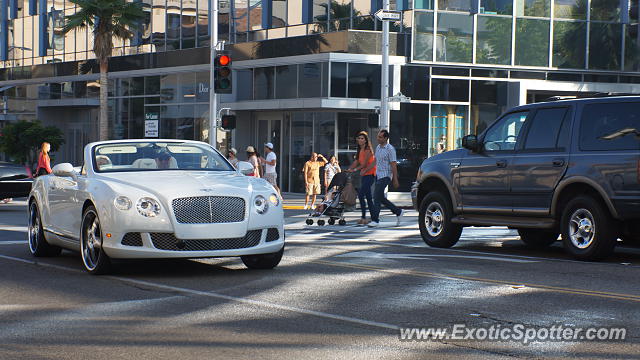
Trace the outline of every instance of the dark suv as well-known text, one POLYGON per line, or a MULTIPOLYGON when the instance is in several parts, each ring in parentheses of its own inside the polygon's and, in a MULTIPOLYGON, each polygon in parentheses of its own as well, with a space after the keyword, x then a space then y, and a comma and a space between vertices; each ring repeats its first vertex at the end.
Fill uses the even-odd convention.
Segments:
POLYGON ((640 96, 608 97, 552 101, 516 107, 500 117, 480 135, 467 135, 462 140, 463 148, 436 155, 425 160, 418 171, 417 180, 412 189, 413 205, 419 212, 419 226, 424 242, 433 247, 450 247, 458 242, 463 226, 505 226, 517 230, 523 242, 536 248, 553 244, 561 233, 566 251, 578 259, 599 260, 612 253, 618 238, 631 243, 640 239, 640 96))

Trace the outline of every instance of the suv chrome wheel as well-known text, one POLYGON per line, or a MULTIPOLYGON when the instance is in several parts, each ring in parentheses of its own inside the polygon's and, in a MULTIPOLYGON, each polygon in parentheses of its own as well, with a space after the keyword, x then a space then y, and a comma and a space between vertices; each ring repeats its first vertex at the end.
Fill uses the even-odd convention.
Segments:
POLYGON ((596 228, 594 225, 595 221, 593 215, 586 209, 577 209, 571 216, 569 226, 569 234, 572 244, 581 250, 589 247, 593 241, 593 240, 596 235, 596 228))
POLYGON ((444 220, 444 211, 441 205, 437 202, 432 202, 427 207, 425 216, 424 220, 426 229, 430 236, 437 237, 442 233, 444 220))
POLYGON ((452 217, 451 202, 448 196, 436 191, 428 193, 421 202, 419 210, 419 226, 421 235, 426 244, 430 246, 442 248, 447 248, 456 244, 460 237, 462 230, 462 226, 451 222, 452 217))

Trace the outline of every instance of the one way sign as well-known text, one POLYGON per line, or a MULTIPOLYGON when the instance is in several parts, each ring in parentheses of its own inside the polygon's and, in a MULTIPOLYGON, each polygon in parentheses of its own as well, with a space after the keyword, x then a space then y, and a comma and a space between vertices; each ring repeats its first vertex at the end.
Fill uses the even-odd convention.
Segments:
POLYGON ((386 10, 380 9, 375 14, 375 16, 378 20, 383 21, 397 21, 401 20, 401 11, 390 10, 386 10))

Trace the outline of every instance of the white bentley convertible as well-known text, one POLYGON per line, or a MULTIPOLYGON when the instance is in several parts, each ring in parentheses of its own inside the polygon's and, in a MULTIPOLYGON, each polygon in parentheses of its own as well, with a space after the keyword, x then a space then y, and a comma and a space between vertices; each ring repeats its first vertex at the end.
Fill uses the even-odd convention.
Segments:
POLYGON ((53 174, 39 177, 35 180, 29 198, 28 240, 31 253, 35 256, 56 256, 63 248, 80 252, 86 270, 95 274, 107 273, 113 258, 139 259, 146 258, 192 258, 240 256, 246 267, 262 269, 273 268, 280 262, 284 248, 284 217, 280 199, 273 187, 262 179, 242 175, 254 170, 250 164, 240 162, 238 171, 216 150, 203 142, 171 140, 123 140, 91 143, 84 148, 84 165, 79 172, 66 162, 53 167, 53 174))

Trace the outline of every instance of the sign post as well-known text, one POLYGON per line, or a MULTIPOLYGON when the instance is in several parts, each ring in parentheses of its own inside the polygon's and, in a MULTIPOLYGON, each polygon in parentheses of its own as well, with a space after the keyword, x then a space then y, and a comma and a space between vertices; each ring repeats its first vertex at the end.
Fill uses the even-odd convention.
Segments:
POLYGON ((381 104, 379 118, 379 128, 388 130, 389 128, 389 76, 389 21, 399 21, 401 18, 401 11, 393 11, 389 9, 389 0, 383 0, 383 8, 379 10, 375 13, 375 17, 383 23, 382 44, 382 60, 381 83, 381 104))
POLYGON ((218 44, 218 0, 211 0, 210 7, 211 5, 211 15, 209 20, 211 25, 210 48, 210 73, 209 96, 209 141, 210 145, 217 149, 217 95, 215 92, 215 84, 214 63, 216 56, 216 48, 218 44))

